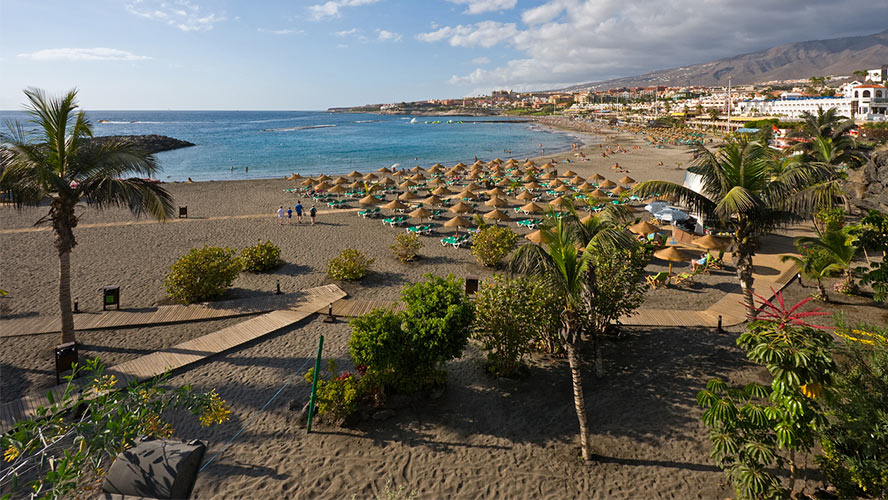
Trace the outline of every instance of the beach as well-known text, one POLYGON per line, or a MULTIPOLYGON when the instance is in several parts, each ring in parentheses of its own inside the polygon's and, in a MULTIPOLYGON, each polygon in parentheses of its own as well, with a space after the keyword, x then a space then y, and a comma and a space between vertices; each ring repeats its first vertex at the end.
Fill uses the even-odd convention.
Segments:
MULTIPOLYGON (((536 355, 526 379, 493 379, 482 369, 484 354, 471 344, 462 358, 448 364, 448 385, 440 399, 402 400, 389 420, 368 420, 347 428, 320 426, 310 436, 297 426, 297 413, 288 409, 292 400, 301 409, 309 387, 301 377, 322 333, 326 338, 325 355, 346 367, 349 326, 344 320, 329 325, 316 316, 174 374, 169 383, 217 390, 233 409, 231 422, 203 429, 192 418, 172 414, 177 436, 202 439, 209 444, 208 460, 249 420, 252 425, 199 476, 193 498, 368 497, 399 487, 418 491, 418 498, 722 498, 730 494, 721 472, 708 459, 709 443, 693 396, 713 375, 737 381, 758 375, 734 344, 735 333, 718 334, 706 328, 629 328, 624 335, 604 342, 605 376, 598 377, 586 366, 587 406, 596 460, 585 466, 577 458, 577 427, 566 360, 536 355), (289 380, 283 394, 259 414, 260 408, 289 380)), ((75 234, 78 244, 72 254, 72 287, 83 311, 100 311, 101 286, 121 286, 121 307, 139 309, 168 303, 161 282, 176 258, 202 244, 242 248, 267 239, 281 247, 283 266, 270 274, 241 274, 224 299, 249 299, 273 294, 278 281, 284 294, 332 282, 325 274, 326 260, 351 246, 376 259, 367 277, 359 283, 337 282, 353 298, 397 300, 402 286, 421 280, 424 274, 490 277, 493 271, 478 264, 468 248, 444 248, 438 241, 454 231, 438 226, 432 237, 424 237, 419 261, 405 264, 395 260, 389 248, 402 228, 389 228, 376 219, 360 219, 354 210, 335 210, 319 205, 318 225, 279 224, 275 211, 300 199, 307 209, 312 202, 282 190, 295 184, 281 179, 166 184, 179 206, 188 206, 188 217, 161 222, 136 218, 123 210, 84 210, 75 234)), ((50 230, 32 226, 47 208, 19 210, 3 205, 0 241, 4 257, 0 269, 9 296, 2 301, 6 319, 57 314, 57 259, 50 230)), ((660 179, 681 182, 690 159, 687 147, 650 148, 643 136, 607 131, 601 149, 596 136, 578 149, 537 159, 558 162, 559 173, 569 169, 585 177, 598 173, 615 181, 627 174, 637 180, 660 179), (628 152, 601 157, 600 150, 619 145, 628 152), (590 161, 578 161, 582 152, 590 161)), ((243 317, 168 325, 77 332, 82 356, 99 357, 111 366, 243 321, 243 317)), ((0 397, 3 403, 54 384, 52 353, 58 334, 0 337, 0 397)), ((651 292, 644 307, 676 306, 702 309, 738 286, 731 269, 678 293, 651 292)), ((529 231, 509 224, 520 235, 529 231)))

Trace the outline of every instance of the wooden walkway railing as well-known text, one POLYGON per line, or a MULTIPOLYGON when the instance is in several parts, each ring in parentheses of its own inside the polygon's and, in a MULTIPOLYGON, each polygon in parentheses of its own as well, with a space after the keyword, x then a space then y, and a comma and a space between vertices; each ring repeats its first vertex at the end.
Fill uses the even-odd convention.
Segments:
MULTIPOLYGON (((176 370, 264 336, 293 324, 316 312, 326 312, 329 304, 345 297, 346 293, 336 285, 327 285, 306 290, 301 293, 299 299, 289 309, 273 311, 198 338, 110 367, 106 372, 116 376, 121 387, 134 380, 145 380, 172 370, 176 370)), ((40 394, 29 395, 0 406, 0 433, 4 433, 11 429, 18 420, 34 415, 38 407, 48 405, 47 392, 52 392, 55 397, 62 394, 66 388, 64 383, 40 394)))

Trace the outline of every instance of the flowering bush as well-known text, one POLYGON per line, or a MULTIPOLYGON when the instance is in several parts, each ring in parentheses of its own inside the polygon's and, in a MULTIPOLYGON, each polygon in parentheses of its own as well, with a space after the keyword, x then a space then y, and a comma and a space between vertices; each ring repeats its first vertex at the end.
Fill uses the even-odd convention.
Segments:
MULTIPOLYGON (((338 372, 335 361, 331 359, 328 363, 327 372, 328 379, 319 377, 317 382, 316 403, 317 413, 326 423, 340 423, 358 410, 359 404, 365 393, 366 388, 362 377, 348 371, 338 372)), ((314 368, 310 368, 305 376, 306 381, 312 382, 314 375, 314 368)))

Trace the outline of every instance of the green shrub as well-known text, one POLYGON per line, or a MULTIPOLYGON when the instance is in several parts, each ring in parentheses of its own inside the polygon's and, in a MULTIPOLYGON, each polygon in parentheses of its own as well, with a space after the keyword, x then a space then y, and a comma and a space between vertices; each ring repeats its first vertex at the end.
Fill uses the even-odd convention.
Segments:
POLYGON ((260 241, 255 245, 245 248, 241 251, 240 258, 242 265, 244 271, 258 273, 278 267, 281 263, 280 258, 281 249, 268 240, 264 244, 260 241))
POLYGON ((824 391, 828 421, 821 434, 822 454, 814 458, 823 473, 836 488, 841 498, 888 498, 888 338, 888 331, 873 327, 859 327, 855 329, 841 328, 835 332, 847 341, 838 345, 839 366, 832 384, 824 391))
POLYGON ((507 227, 495 226, 486 226, 473 238, 472 253, 482 265, 489 267, 493 267, 497 265, 515 248, 518 236, 517 234, 507 227))
POLYGON ((487 352, 487 369, 496 375, 507 376, 515 374, 522 366, 522 358, 534 349, 534 343, 542 343, 550 348, 557 343, 561 306, 557 295, 537 279, 528 277, 508 279, 496 274, 493 279, 482 284, 475 298, 473 337, 480 342, 482 348, 487 352))
POLYGON ((397 234, 395 243, 391 247, 394 254, 401 262, 413 261, 417 256, 417 252, 423 245, 419 239, 419 235, 415 233, 407 233, 405 232, 397 234))
POLYGON ((399 390, 412 391, 440 383, 446 374, 440 368, 446 361, 459 357, 467 343, 472 316, 472 307, 462 290, 462 283, 453 276, 444 278, 427 275, 427 280, 407 287, 402 292, 402 298, 407 306, 405 311, 397 314, 382 310, 376 310, 351 322, 353 330, 349 343, 350 354, 356 366, 366 366, 368 371, 379 375, 381 382, 399 390))
MULTIPOLYGON (((339 373, 335 361, 331 359, 328 363, 326 380, 322 376, 318 376, 316 398, 316 407, 318 416, 328 423, 340 423, 358 410, 359 404, 365 393, 362 377, 347 371, 339 373)), ((310 368, 304 378, 309 383, 313 382, 314 368, 310 368)))
POLYGON ((241 261, 237 259, 235 250, 227 248, 204 246, 205 247, 192 249, 172 266, 164 281, 165 288, 170 298, 179 302, 186 304, 210 300, 220 296, 231 286, 241 269, 241 261))
POLYGON ((845 226, 845 210, 839 206, 835 208, 822 208, 815 213, 815 220, 820 227, 820 229, 823 233, 840 231, 845 226))
POLYGON ((361 252, 355 249, 344 249, 339 256, 335 257, 328 262, 327 273, 332 279, 343 280, 356 280, 360 279, 365 275, 368 268, 375 260, 368 257, 361 252))

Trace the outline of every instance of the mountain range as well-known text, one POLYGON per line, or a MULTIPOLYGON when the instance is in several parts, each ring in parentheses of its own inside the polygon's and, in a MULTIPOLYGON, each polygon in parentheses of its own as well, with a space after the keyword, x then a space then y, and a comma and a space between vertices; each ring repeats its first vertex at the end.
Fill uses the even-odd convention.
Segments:
POLYGON ((615 88, 659 85, 664 86, 683 86, 690 85, 713 86, 726 86, 730 76, 733 84, 753 84, 779 80, 807 79, 813 76, 850 76, 854 70, 876 69, 888 63, 888 30, 869 35, 799 42, 701 64, 651 72, 641 75, 575 85, 563 90, 604 90, 615 88))

